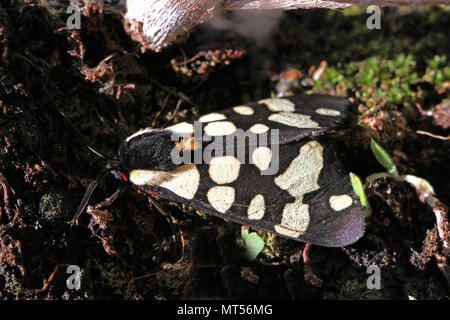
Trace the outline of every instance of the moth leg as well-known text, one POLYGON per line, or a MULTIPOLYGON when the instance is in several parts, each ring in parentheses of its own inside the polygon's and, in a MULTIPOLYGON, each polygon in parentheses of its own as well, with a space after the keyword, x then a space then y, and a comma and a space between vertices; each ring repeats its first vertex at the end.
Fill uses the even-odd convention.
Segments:
POLYGON ((314 274, 310 261, 309 257, 310 249, 313 243, 307 242, 303 250, 302 256, 303 256, 304 267, 305 275, 305 281, 312 285, 316 287, 321 287, 323 281, 314 274))
POLYGON ((102 172, 98 175, 96 179, 91 182, 86 190, 82 200, 74 216, 70 222, 69 223, 71 226, 76 225, 78 225, 78 219, 85 209, 86 208, 92 194, 96 188, 101 178, 103 178, 110 170, 111 169, 107 169, 102 172))
POLYGON ((178 263, 182 261, 184 257, 184 237, 182 232, 179 226, 179 224, 176 224, 177 228, 177 232, 174 231, 173 225, 175 224, 176 220, 166 211, 150 196, 148 198, 150 204, 154 206, 166 219, 169 225, 172 235, 172 242, 173 242, 175 246, 177 243, 176 238, 176 234, 178 234, 181 240, 181 252, 180 259, 175 263, 178 263))
POLYGON ((111 196, 107 198, 102 202, 94 206, 95 209, 99 209, 105 206, 107 206, 111 205, 124 190, 124 188, 123 187, 119 187, 111 196))

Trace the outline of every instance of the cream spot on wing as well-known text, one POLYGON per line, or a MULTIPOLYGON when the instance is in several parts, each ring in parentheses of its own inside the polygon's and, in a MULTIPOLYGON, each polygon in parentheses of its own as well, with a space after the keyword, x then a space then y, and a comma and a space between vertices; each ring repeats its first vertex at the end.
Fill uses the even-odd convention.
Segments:
POLYGON ((256 124, 249 128, 249 129, 252 133, 259 134, 266 132, 269 130, 269 127, 263 124, 256 124))
POLYGON ((320 127, 318 123, 312 120, 310 116, 296 113, 288 112, 282 112, 278 113, 271 114, 268 118, 268 120, 280 123, 286 125, 299 128, 318 128, 320 127))
POLYGON ((329 198, 329 202, 332 209, 336 211, 340 211, 347 208, 351 206, 353 202, 353 199, 349 196, 345 194, 341 195, 334 195, 329 198))
POLYGON ((270 148, 266 147, 258 147, 253 151, 252 156, 252 163, 259 169, 263 171, 269 168, 271 160, 272 160, 272 153, 270 148))
POLYGON ((254 113, 254 109, 248 106, 235 106, 237 107, 233 107, 233 111, 241 115, 246 115, 246 116, 255 114, 254 113))
POLYGON ((216 186, 209 189, 207 193, 207 198, 210 203, 213 207, 213 208, 222 213, 224 213, 231 207, 234 202, 235 198, 235 192, 234 188, 227 186, 216 186))
POLYGON ((283 111, 287 112, 291 112, 295 111, 295 104, 289 100, 288 99, 276 98, 270 98, 268 99, 263 99, 258 101, 258 103, 262 103, 266 104, 269 110, 275 112, 279 112, 283 111))
POLYGON ((258 193, 251 201, 249 206, 247 210, 248 214, 248 218, 254 220, 259 220, 263 218, 266 209, 263 195, 259 194, 258 193))
POLYGON ((166 128, 169 130, 176 133, 183 134, 193 134, 194 132, 194 127, 192 123, 183 122, 166 128))
POLYGON ((173 192, 179 196, 188 199, 192 199, 197 191, 200 181, 200 175, 198 170, 195 164, 187 164, 182 166, 181 165, 182 170, 174 170, 177 172, 173 178, 167 181, 163 182, 160 186, 169 190, 173 192))
POLYGON ((210 122, 215 121, 222 120, 226 119, 226 116, 222 114, 218 113, 209 113, 211 114, 207 114, 200 117, 198 121, 203 122, 210 122))
POLYGON ((275 183, 282 189, 288 191, 292 196, 296 197, 320 188, 318 181, 321 170, 323 167, 323 148, 317 141, 310 141, 303 145, 300 149, 299 155, 292 161, 284 173, 274 179, 275 183))
POLYGON ((237 129, 233 123, 228 121, 220 121, 216 122, 213 122, 206 125, 204 129, 206 134, 210 136, 219 136, 228 135, 234 133, 237 129))
POLYGON ((129 175, 129 179, 133 184, 138 185, 153 185, 157 184, 156 181, 160 182, 162 180, 168 175, 168 173, 163 171, 158 171, 144 170, 139 169, 135 170, 132 170, 129 175))
POLYGON ((309 212, 309 205, 302 203, 303 197, 302 195, 297 197, 293 203, 289 203, 285 205, 282 214, 282 220, 280 225, 275 226, 275 230, 281 234, 293 237, 297 237, 307 230, 309 223, 310 219, 309 212))
POLYGON ((166 171, 136 170, 131 171, 129 177, 131 182, 136 185, 159 185, 159 186, 169 190, 181 197, 188 199, 192 199, 197 191, 200 181, 200 174, 195 164, 187 164, 181 166, 170 172, 166 171))
POLYGON ((224 156, 220 157, 216 157, 211 159, 209 167, 209 174, 212 180, 218 184, 223 184, 230 183, 234 181, 238 178, 239 174, 240 166, 241 165, 238 159, 233 156, 224 156))
POLYGON ((150 127, 149 127, 142 129, 133 134, 126 138, 126 142, 128 142, 135 137, 136 137, 145 133, 153 131, 154 129, 150 127))
POLYGON ((326 108, 319 108, 315 110, 315 112, 322 115, 331 116, 339 116, 341 114, 340 111, 332 109, 326 108))

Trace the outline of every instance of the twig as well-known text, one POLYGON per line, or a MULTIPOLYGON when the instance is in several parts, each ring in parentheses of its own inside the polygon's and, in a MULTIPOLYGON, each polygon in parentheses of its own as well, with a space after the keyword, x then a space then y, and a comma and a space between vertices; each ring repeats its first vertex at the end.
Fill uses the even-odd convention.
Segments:
POLYGON ((165 86, 161 84, 155 80, 151 79, 149 79, 150 82, 156 85, 167 92, 177 96, 189 104, 193 106, 194 106, 194 104, 183 92, 179 92, 171 88, 165 86))
POLYGON ((435 214, 438 233, 441 241, 443 254, 436 252, 434 254, 437 260, 438 266, 439 268, 446 278, 450 287, 450 267, 448 258, 450 257, 450 224, 448 220, 448 207, 439 200, 435 195, 434 189, 430 183, 424 179, 411 175, 405 175, 399 176, 390 174, 386 172, 387 173, 380 173, 374 174, 368 177, 366 184, 375 179, 386 177, 390 177, 397 181, 407 182, 416 189, 420 201, 429 206, 435 214))
MULTIPOLYGON (((14 190, 10 188, 3 174, 0 171, 0 186, 2 187, 3 191, 3 200, 5 207, 5 212, 6 212, 9 217, 10 215, 9 194, 9 192, 8 190, 10 190, 15 194, 14 190)), ((0 209, 0 222, 1 224, 2 213, 1 206, 0 209)))
POLYGON ((312 285, 319 288, 322 286, 323 281, 314 274, 311 264, 310 265, 309 252, 312 245, 312 244, 308 242, 305 246, 303 252, 303 257, 305 276, 305 280, 312 285))
POLYGON ((433 111, 431 110, 426 110, 428 111, 423 110, 423 109, 419 103, 416 103, 416 106, 420 113, 424 116, 431 116, 433 115, 433 111))
POLYGON ((425 197, 424 201, 422 201, 431 207, 436 217, 437 227, 440 239, 441 239, 443 248, 443 253, 446 255, 450 255, 450 226, 447 215, 448 211, 448 207, 444 204, 438 199, 432 195, 428 195, 430 196, 425 197))
POLYGON ((387 104, 388 103, 388 99, 387 98, 382 101, 382 102, 375 106, 374 106, 367 111, 364 115, 360 116, 358 120, 360 121, 367 118, 372 116, 377 112, 384 108, 387 104))
POLYGON ((44 284, 43 284, 42 288, 38 289, 29 289, 25 290, 25 294, 36 293, 40 293, 46 291, 49 287, 60 267, 65 266, 70 266, 67 264, 59 264, 57 265, 56 265, 53 271, 48 278, 49 279, 44 280, 44 284))
POLYGON ((437 253, 435 254, 437 265, 440 270, 444 275, 446 278, 448 284, 450 287, 450 263, 449 265, 447 256, 437 253))
POLYGON ((450 136, 444 137, 445 136, 436 135, 426 131, 418 130, 417 129, 416 133, 429 136, 437 139, 444 140, 450 140, 450 136))
POLYGON ((138 279, 139 280, 144 279, 149 277, 154 276, 158 274, 157 272, 153 273, 152 273, 138 277, 132 278, 129 282, 127 286, 128 293, 129 292, 130 292, 132 288, 132 287, 138 279))
POLYGON ((179 99, 175 108, 175 111, 174 109, 172 116, 167 120, 172 121, 174 119, 177 114, 180 107, 182 103, 182 101, 183 100, 179 99))
POLYGON ((168 94, 165 99, 162 106, 155 116, 153 121, 151 125, 153 127, 154 127, 158 118, 164 110, 170 97, 171 97, 172 93, 168 93, 168 94))

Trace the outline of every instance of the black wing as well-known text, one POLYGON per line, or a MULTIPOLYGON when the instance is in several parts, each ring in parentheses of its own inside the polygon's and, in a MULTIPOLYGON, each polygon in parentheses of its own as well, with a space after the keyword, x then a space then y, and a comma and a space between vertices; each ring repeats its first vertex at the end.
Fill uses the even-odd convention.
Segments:
POLYGON ((284 143, 299 139, 313 135, 319 135, 328 130, 339 126, 347 119, 349 102, 346 98, 324 95, 313 94, 315 95, 304 95, 276 98, 262 99, 257 102, 253 102, 231 108, 218 112, 210 113, 199 118, 199 120, 205 123, 216 122, 232 122, 236 127, 246 131, 253 127, 258 125, 265 126, 271 129, 278 129, 280 133, 280 143, 284 143))
MULTIPOLYGON (((279 145, 279 171, 274 175, 262 175, 256 164, 245 164, 235 165, 232 155, 228 157, 231 161, 214 164, 214 160, 209 164, 193 164, 181 166, 176 179, 164 182, 158 185, 146 184, 140 186, 144 191, 151 190, 165 198, 177 202, 187 204, 194 208, 222 218, 297 240, 324 246, 337 247, 348 245, 358 240, 364 234, 364 217, 358 200, 352 189, 349 179, 341 163, 334 155, 332 148, 325 138, 305 139, 300 141, 279 145), (239 171, 235 175, 232 171, 239 171)), ((274 150, 273 145, 269 149, 274 150)))
MULTIPOLYGON (((342 98, 319 95, 310 95, 264 100, 209 114, 198 119, 203 123, 202 132, 212 136, 214 142, 225 135, 232 135, 238 129, 253 131, 258 137, 269 129, 279 129, 279 140, 275 142, 269 139, 264 143, 245 140, 243 159, 235 156, 243 145, 234 148, 235 155, 212 153, 213 157, 210 162, 182 164, 175 169, 158 170, 154 165, 149 166, 147 157, 154 154, 152 136, 157 137, 154 130, 134 135, 126 141, 122 154, 130 153, 134 144, 140 147, 131 154, 138 155, 133 164, 127 166, 131 181, 145 191, 155 192, 165 198, 188 205, 194 208, 235 222, 282 235, 297 240, 332 247, 345 246, 358 240, 364 234, 364 218, 361 208, 342 164, 334 155, 331 144, 323 137, 315 137, 320 133, 336 127, 345 120, 349 101, 342 98)), ((163 131, 194 134, 193 123, 182 123, 163 131)), ((204 152, 208 144, 194 140, 182 148, 204 152)), ((162 143, 167 146, 166 155, 174 147, 170 144, 162 143)))

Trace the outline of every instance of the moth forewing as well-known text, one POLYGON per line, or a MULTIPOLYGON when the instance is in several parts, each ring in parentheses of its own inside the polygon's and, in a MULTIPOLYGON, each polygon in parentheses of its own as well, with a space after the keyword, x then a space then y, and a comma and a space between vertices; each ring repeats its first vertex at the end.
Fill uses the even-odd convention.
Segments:
POLYGON ((349 102, 342 98, 318 95, 311 95, 261 100, 202 116, 199 122, 184 123, 170 127, 166 130, 145 131, 141 134, 135 134, 125 141, 121 149, 121 161, 132 182, 144 191, 156 193, 164 198, 188 205, 198 210, 258 229, 276 233, 293 239, 331 247, 348 245, 358 240, 364 234, 364 221, 361 208, 352 190, 348 177, 342 164, 336 157, 326 137, 311 138, 339 125, 345 120, 349 102), (203 155, 199 161, 177 164, 169 163, 170 152, 180 153, 196 151, 203 155), (168 133, 181 130, 188 135, 180 142, 168 137, 168 133), (195 134, 200 124, 200 140, 195 134))

